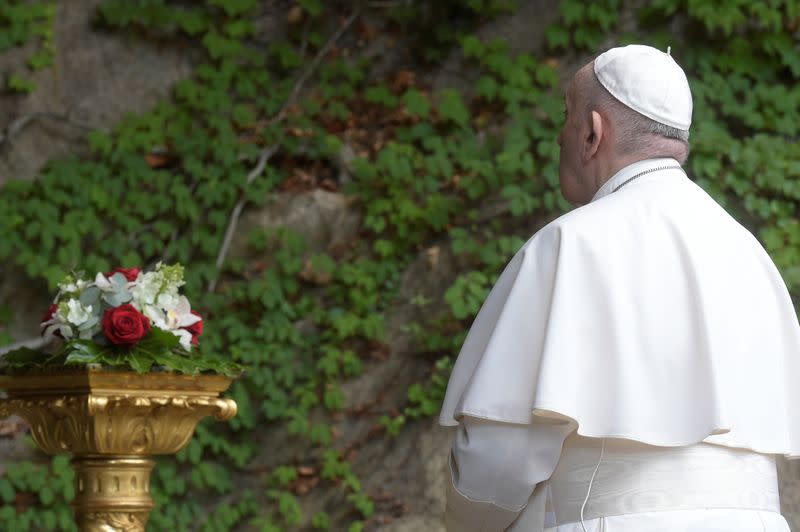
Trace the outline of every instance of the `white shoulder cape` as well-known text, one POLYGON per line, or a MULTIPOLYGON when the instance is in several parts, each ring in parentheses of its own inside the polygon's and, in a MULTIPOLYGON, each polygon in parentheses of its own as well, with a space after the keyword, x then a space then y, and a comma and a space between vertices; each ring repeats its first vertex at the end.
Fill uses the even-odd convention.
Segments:
POLYGON ((592 203, 564 215, 536 233, 511 260, 481 308, 452 371, 439 423, 455 426, 462 415, 527 425, 534 416, 570 418, 578 423, 578 434, 590 437, 619 437, 667 447, 705 442, 800 457, 800 327, 788 291, 774 264, 756 239, 678 169, 650 172, 609 194, 636 171, 656 166, 660 161, 644 161, 617 174, 592 203))

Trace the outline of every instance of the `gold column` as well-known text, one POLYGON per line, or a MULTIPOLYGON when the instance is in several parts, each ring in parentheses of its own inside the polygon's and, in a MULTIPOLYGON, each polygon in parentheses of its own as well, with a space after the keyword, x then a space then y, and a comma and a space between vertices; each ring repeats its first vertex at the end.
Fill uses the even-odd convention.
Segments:
POLYGON ((189 376, 167 373, 138 373, 88 370, 0 376, 0 388, 6 391, 8 397, 0 402, 0 415, 18 414, 29 422, 33 439, 43 451, 50 454, 69 453, 73 455, 72 465, 76 473, 76 496, 72 503, 79 530, 83 532, 143 532, 150 513, 154 506, 149 490, 150 475, 155 462, 149 457, 176 453, 188 443, 198 422, 204 417, 213 415, 217 420, 228 420, 236 414, 237 407, 235 401, 218 397, 230 385, 232 378, 216 375, 189 376))
POLYGON ((150 474, 155 462, 151 459, 132 456, 115 458, 87 456, 73 459, 72 465, 76 473, 76 497, 72 504, 74 508, 79 529, 83 531, 94 531, 98 532, 110 530, 143 531, 154 504, 149 494, 150 474))

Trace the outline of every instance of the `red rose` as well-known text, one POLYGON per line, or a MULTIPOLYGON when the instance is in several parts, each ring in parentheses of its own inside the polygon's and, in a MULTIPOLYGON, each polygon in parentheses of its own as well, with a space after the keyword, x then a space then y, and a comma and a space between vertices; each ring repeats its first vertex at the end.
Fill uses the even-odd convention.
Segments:
POLYGON ((105 335, 111 343, 126 346, 132 346, 139 342, 142 338, 148 334, 151 329, 150 320, 130 304, 124 304, 117 307, 109 309, 104 313, 102 324, 103 330, 105 335))
POLYGON ((51 320, 54 316, 57 311, 58 307, 56 303, 52 303, 46 313, 42 316, 41 323, 44 323, 51 320))
POLYGON ((135 267, 133 268, 116 268, 107 273, 106 272, 106 277, 110 277, 116 273, 120 273, 124 275, 127 281, 131 282, 136 280, 141 270, 135 267))
MULTIPOLYGON (((183 328, 192 334, 192 345, 197 345, 199 342, 199 337, 203 331, 203 322, 202 318, 200 320, 191 325, 183 328)), ((200 314, 192 310, 191 313, 196 316, 201 317, 200 314)))

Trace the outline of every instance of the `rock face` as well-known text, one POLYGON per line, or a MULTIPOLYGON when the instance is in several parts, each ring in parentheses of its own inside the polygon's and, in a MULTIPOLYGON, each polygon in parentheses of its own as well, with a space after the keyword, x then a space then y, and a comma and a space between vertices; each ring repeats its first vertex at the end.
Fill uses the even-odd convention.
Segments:
MULTIPOLYGON (((92 21, 96 8, 103 0, 73 0, 58 3, 54 31, 55 60, 52 66, 30 76, 38 87, 31 95, 3 95, 0 99, 0 173, 0 187, 9 179, 33 179, 49 160, 87 152, 86 134, 93 129, 111 129, 125 113, 139 113, 147 110, 168 96, 173 84, 191 73, 196 53, 185 47, 166 47, 117 32, 92 31, 92 21)), ((14 305, 12 322, 5 326, 13 341, 36 339, 39 334, 38 322, 53 296, 43 283, 32 283, 16 268, 7 264, 0 266, 0 305, 14 305)), ((8 464, 33 457, 34 451, 17 432, 0 435, 0 472, 8 464)), ((21 70, 35 43, 3 53, 0 73, 21 70)))
POLYGON ((788 460, 784 458, 779 458, 778 463, 779 481, 780 479, 781 510, 789 524, 791 530, 796 531, 800 530, 800 460, 788 460))
MULTIPOLYGON (((0 184, 9 179, 32 179, 48 160, 86 151, 85 135, 90 129, 109 129, 126 113, 136 113, 145 111, 167 96, 174 82, 190 75, 197 52, 187 47, 157 45, 121 32, 92 31, 92 19, 101 0, 76 0, 68 2, 58 2, 54 33, 55 60, 53 65, 31 75, 38 88, 30 95, 3 96, 0 100, 0 129, 16 133, 0 145, 0 184)), ((3 56, 2 70, 12 71, 24 68, 24 62, 36 43, 29 43, 24 48, 11 50, 3 56)))
POLYGON ((241 258, 247 255, 247 239, 251 232, 258 229, 267 230, 283 227, 303 236, 308 246, 308 250, 313 253, 324 252, 346 243, 355 237, 360 223, 360 216, 350 207, 350 200, 344 195, 320 189, 316 189, 303 194, 289 193, 272 194, 261 208, 251 210, 243 215, 231 245, 230 257, 241 258))
MULTIPOLYGON (((73 0, 59 3, 55 33, 56 65, 33 76, 38 88, 31 96, 3 96, 0 100, 0 133, 16 123, 15 136, 0 143, 0 187, 6 179, 33 179, 48 160, 85 151, 87 128, 109 129, 127 112, 142 112, 167 96, 173 83, 190 74, 197 53, 185 47, 158 45, 118 32, 91 31, 92 13, 103 0, 73 0)), ((354 459, 354 468, 369 494, 377 496, 376 528, 390 532, 442 532, 445 486, 449 481, 446 461, 452 433, 438 427, 434 419, 411 421, 397 437, 377 437, 362 445, 354 459)), ((409 384, 422 380, 431 362, 416 359, 415 339, 401 329, 420 310, 407 302, 419 294, 439 305, 445 288, 451 284, 457 267, 445 244, 422 251, 404 274, 400 290, 402 303, 388 314, 390 355, 366 364, 364 374, 344 384, 347 406, 364 404, 383 394, 383 410, 401 406, 409 384)), ((230 251, 230 258, 248 258, 247 236, 252 230, 285 227, 304 236, 311 252, 329 251, 358 237, 360 219, 345 196, 319 189, 304 193, 274 194, 267 204, 245 211, 230 251)), ((535 52, 541 48, 543 27, 556 16, 558 3, 552 0, 522 1, 519 13, 496 20, 481 30, 484 38, 503 37, 513 51, 535 52)), ((4 266, 0 273, 0 303, 13 302, 17 312, 9 330, 16 341, 38 334, 36 323, 51 296, 44 286, 29 287, 19 271, 4 266)), ((779 461, 783 510, 793 529, 800 529, 800 462, 779 461)), ((458 86, 464 79, 452 73, 461 69, 461 54, 455 51, 438 73, 431 76, 433 88, 458 86)), ((335 426, 345 443, 359 441, 371 432, 369 421, 342 419, 335 426)), ((0 467, 25 455, 17 439, 0 440, 0 467)), ((315 491, 302 499, 304 509, 322 509, 330 499, 343 498, 341 494, 315 491)), ((274 448, 285 442, 280 435, 262 434, 265 452, 257 458, 266 465, 276 458, 274 448)), ((15 50, 3 56, 4 68, 15 69, 24 63, 25 50, 15 50)), ((267 18, 259 23, 260 32, 282 32, 286 29, 267 18)), ((353 154, 344 152, 340 166, 345 166, 353 154)), ((259 490, 261 481, 243 479, 259 490)))

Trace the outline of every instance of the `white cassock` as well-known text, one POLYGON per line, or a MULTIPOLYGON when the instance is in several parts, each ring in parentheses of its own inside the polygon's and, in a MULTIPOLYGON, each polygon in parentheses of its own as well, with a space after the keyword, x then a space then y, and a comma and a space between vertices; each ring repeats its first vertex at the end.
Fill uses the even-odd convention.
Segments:
POLYGON ((452 480, 446 518, 450 532, 496 531, 619 532, 737 532, 752 531, 789 532, 779 509, 775 455, 800 456, 800 328, 788 291, 772 261, 756 239, 686 176, 674 159, 650 159, 623 168, 602 187, 589 204, 564 215, 537 232, 510 261, 477 316, 453 369, 439 423, 458 427, 451 454, 452 480))

